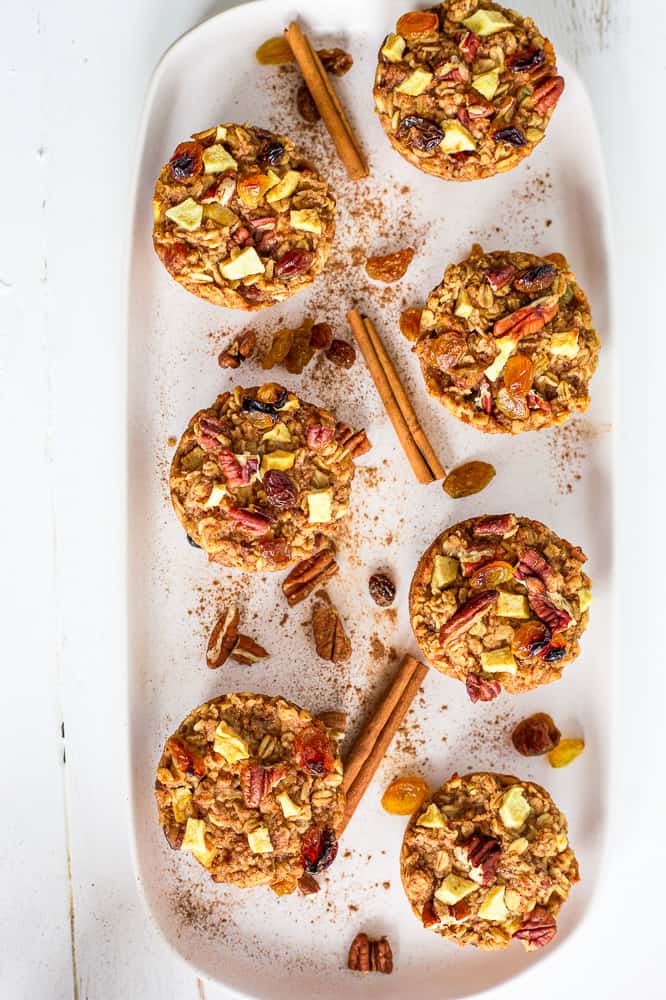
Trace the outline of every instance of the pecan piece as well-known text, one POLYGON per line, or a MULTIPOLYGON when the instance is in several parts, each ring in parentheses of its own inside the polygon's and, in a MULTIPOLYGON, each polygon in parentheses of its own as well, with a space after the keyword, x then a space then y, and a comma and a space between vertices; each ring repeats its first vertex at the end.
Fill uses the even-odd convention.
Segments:
POLYGON ((424 905, 421 915, 422 926, 426 929, 440 924, 440 918, 437 914, 434 907, 433 901, 431 900, 424 905))
POLYGON ((181 739, 172 736, 167 742, 166 747, 178 769, 186 773, 194 774, 202 778, 206 773, 206 766, 202 756, 184 743, 181 739))
POLYGON ((364 933, 358 933, 354 939, 349 949, 348 966, 350 970, 364 973, 371 972, 378 972, 390 975, 393 969, 392 951, 387 938, 383 937, 378 940, 372 940, 364 933))
POLYGON ((537 409, 547 413, 552 412, 552 408, 551 403, 538 393, 535 391, 529 391, 526 397, 526 401, 529 409, 537 409))
POLYGON ((265 515, 244 509, 232 508, 227 509, 227 516, 238 524, 239 530, 253 537, 260 537, 268 532, 270 528, 270 520, 265 515))
POLYGON ((364 430, 356 431, 347 424, 339 421, 336 427, 336 437, 342 446, 350 455, 354 460, 369 452, 371 445, 364 430))
MULTIPOLYGON (((573 616, 563 608, 559 608, 546 596, 536 593, 531 595, 528 589, 528 599, 531 607, 538 618, 548 626, 552 634, 567 630, 573 622, 573 616)), ((564 647, 556 645, 554 654, 551 648, 545 651, 541 658, 551 662, 556 662, 564 656, 565 651, 564 647)))
POLYGON ((496 871, 502 855, 501 844, 497 839, 483 835, 474 835, 467 844, 468 859, 473 868, 481 868, 483 885, 488 885, 494 880, 496 871))
POLYGON ((219 451, 225 448, 229 441, 227 434, 227 428, 219 419, 212 417, 204 416, 199 419, 199 427, 196 437, 199 444, 203 449, 211 451, 219 451))
POLYGON ((497 681, 491 681, 484 678, 477 674, 471 673, 466 677, 466 690, 471 702, 475 704, 480 701, 485 702, 492 701, 500 695, 502 690, 501 684, 497 681))
POLYGON ((475 405, 489 415, 492 413, 493 405, 493 396, 489 380, 484 376, 479 388, 479 391, 475 399, 475 405))
POLYGON ((296 97, 297 108, 299 113, 304 120, 310 124, 314 124, 320 120, 321 116, 318 109, 306 84, 304 83, 299 86, 296 97))
POLYGON ((301 895, 310 895, 319 892, 320 888, 319 884, 315 878, 309 873, 305 872, 298 881, 298 890, 301 895))
POLYGON ((282 583, 282 588, 290 606, 296 605, 338 572, 339 568, 331 548, 325 548, 314 555, 302 561, 295 566, 282 583))
POLYGON ((286 769, 284 765, 279 765, 266 768, 262 765, 252 761, 242 763, 240 770, 240 784, 243 801, 247 807, 256 808, 277 784, 285 777, 286 769))
POLYGON ((312 451, 319 452, 323 450, 330 442, 333 438, 334 434, 334 429, 330 427, 325 427, 321 425, 309 425, 307 432, 307 445, 312 451))
POLYGON ((316 602, 312 616, 312 628, 317 654, 323 659, 336 663, 347 661, 351 655, 351 644, 346 634, 341 620, 337 612, 326 596, 316 602))
POLYGON ((217 457, 218 464, 225 476, 226 484, 231 488, 237 488, 247 484, 249 481, 249 475, 240 464, 232 451, 224 449, 218 452, 217 457))
POLYGON ((528 548, 521 551, 519 555, 519 562, 514 574, 517 580, 523 581, 530 576, 537 576, 544 584, 548 590, 552 590, 557 579, 557 575, 548 562, 536 549, 528 548))
POLYGON ((549 911, 543 907, 536 906, 526 917, 518 930, 512 936, 523 941, 527 951, 535 950, 545 946, 553 939, 557 931, 556 921, 549 911))
POLYGON ((460 37, 459 46, 466 62, 470 64, 474 62, 475 57, 481 42, 480 36, 471 31, 464 31, 460 37))
POLYGON ((457 610, 453 615, 441 628, 439 634, 439 640, 442 645, 446 645, 466 632, 483 616, 496 601, 498 597, 498 590, 488 590, 473 597, 457 610))
POLYGON ((216 669, 224 663, 235 648, 238 638, 239 609, 233 605, 229 609, 225 609, 218 618, 214 626, 209 639, 206 652, 206 663, 209 668, 216 669))
POLYGON ((473 533, 475 537, 500 537, 505 538, 515 533, 517 529, 517 521, 514 514, 506 514, 479 518, 473 529, 473 533))
POLYGON ((564 89, 565 84, 564 79, 560 76, 556 76, 548 79, 535 90, 532 99, 535 110, 541 114, 545 113, 556 105, 564 89))
POLYGON ((332 49, 318 49, 317 53, 327 73, 338 77, 346 74, 351 68, 353 64, 353 59, 351 55, 342 49, 337 47, 332 49))
POLYGON ((536 305, 531 305, 523 307, 496 321, 493 328, 494 336, 498 338, 510 334, 516 341, 542 330, 548 322, 552 320, 559 310, 559 299, 552 301, 550 299, 536 305))
POLYGON ((512 279, 516 272, 516 268, 512 265, 507 265, 487 272, 486 277, 492 289, 496 292, 507 285, 512 279))
POLYGON ((329 711, 320 712, 317 718, 329 729, 337 733, 345 733, 347 726, 347 713, 333 710, 329 711))
MULTIPOLYGON (((241 362, 249 358, 257 345, 257 336, 254 330, 248 330, 236 338, 231 346, 218 355, 217 362, 220 368, 239 368, 241 362)), ((250 235, 245 228, 243 241, 250 235)), ((235 240, 241 230, 237 230, 233 235, 235 240)))
POLYGON ((249 637, 241 634, 238 638, 231 655, 232 659, 244 665, 251 665, 261 659, 266 658, 270 655, 264 648, 249 637))

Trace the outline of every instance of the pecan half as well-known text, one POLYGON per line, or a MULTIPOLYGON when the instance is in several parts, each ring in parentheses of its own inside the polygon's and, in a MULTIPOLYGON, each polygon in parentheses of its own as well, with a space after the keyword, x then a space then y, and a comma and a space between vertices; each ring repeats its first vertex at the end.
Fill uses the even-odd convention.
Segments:
POLYGON ((319 713, 317 717, 327 728, 335 732, 344 733, 347 727, 347 713, 332 710, 319 713))
POLYGON ((224 423, 217 418, 204 416, 199 419, 199 427, 196 437, 199 444, 203 449, 211 451, 218 451, 225 448, 229 442, 227 435, 227 429, 224 423))
POLYGON ((367 453, 371 449, 371 444, 364 430, 356 431, 347 424, 339 421, 336 427, 336 438, 354 460, 367 453))
POLYGON ((319 892, 320 888, 319 884, 315 878, 309 873, 305 872, 298 881, 298 890, 301 895, 310 895, 319 892))
POLYGON ((535 110, 541 114, 545 113, 556 105, 564 89, 565 84, 564 79, 560 76, 556 76, 548 79, 537 88, 532 95, 532 99, 535 110))
POLYGON ((473 597, 457 610, 454 614, 441 628, 439 634, 439 640, 442 645, 446 645, 469 630, 476 621, 486 614, 490 607, 498 598, 498 590, 488 590, 473 597))
POLYGON ((553 939, 557 931, 556 921, 549 911, 543 907, 536 906, 526 917, 518 930, 512 936, 523 941, 526 950, 535 950, 545 946, 553 939))
POLYGON ((505 514, 480 518, 474 526, 473 531, 474 536, 479 537, 501 537, 505 538, 515 533, 517 529, 517 520, 514 514, 505 514))
POLYGON ((323 659, 336 663, 347 661, 351 656, 351 644, 346 634, 341 620, 337 612, 326 597, 317 601, 313 609, 312 620, 313 633, 317 654, 323 659))
POLYGON ((530 576, 537 576, 544 584, 547 590, 553 590, 557 579, 557 575, 543 555, 533 548, 528 548, 520 551, 519 556, 519 562, 514 574, 519 581, 523 581, 530 576))
POLYGON ((484 678, 477 674, 471 673, 466 677, 466 690, 471 702, 475 704, 480 701, 484 702, 488 702, 493 700, 501 694, 502 688, 499 681, 491 681, 484 678))
POLYGON ((294 606, 303 600, 338 572, 339 568, 331 548, 325 548, 314 555, 298 563, 283 581, 282 588, 290 606, 294 606))
POLYGON ((308 427, 307 432, 307 445, 312 451, 321 452, 330 442, 333 438, 334 432, 333 428, 313 424, 308 427))
POLYGON ((249 637, 241 634, 238 639, 231 655, 232 659, 244 665, 251 665, 261 659, 266 658, 270 655, 264 648, 249 637))
POLYGON ((234 508, 227 508, 227 516, 238 524, 239 530, 253 537, 260 537, 268 532, 270 528, 270 520, 265 515, 244 509, 234 508))
POLYGON ((364 933, 358 933, 354 939, 349 949, 348 966, 349 970, 358 971, 363 973, 372 972, 377 972, 389 974, 393 971, 393 964, 391 947, 386 937, 376 940, 372 940, 364 933))
POLYGON ((531 335, 542 330, 555 316, 559 309, 559 300, 555 296, 553 301, 549 300, 523 307, 496 321, 493 328, 494 337, 500 338, 509 334, 517 340, 531 335))
POLYGON ((509 283, 516 273, 516 268, 512 265, 507 265, 500 268, 493 270, 487 272, 486 277, 493 291, 498 291, 509 283))
MULTIPOLYGON (((529 594, 528 599, 531 607, 539 619, 547 625, 553 634, 567 630, 573 622, 572 615, 563 608, 559 608, 546 596, 538 594, 529 594)), ((564 654, 564 647, 555 647, 562 650, 562 653, 553 657, 549 662, 562 658, 564 654)))
POLYGON ((235 647, 238 639, 239 609, 233 605, 228 609, 224 609, 216 621, 210 636, 206 652, 206 663, 209 668, 215 669, 221 666, 227 659, 235 647))
POLYGON ((473 868, 481 868, 483 885, 489 885, 494 879, 496 871, 502 855, 502 850, 500 842, 494 838, 480 834, 473 836, 467 844, 468 859, 473 868))
POLYGON ((284 765, 279 765, 266 768, 262 765, 252 761, 241 763, 240 772, 240 784, 243 801, 247 807, 256 808, 277 784, 285 777, 286 769, 284 765))

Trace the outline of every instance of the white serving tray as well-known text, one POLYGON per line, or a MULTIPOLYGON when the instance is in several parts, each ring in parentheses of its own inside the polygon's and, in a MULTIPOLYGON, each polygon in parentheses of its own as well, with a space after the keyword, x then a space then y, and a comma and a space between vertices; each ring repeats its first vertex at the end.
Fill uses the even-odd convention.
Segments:
POLYGON ((611 715, 616 643, 612 593, 613 393, 605 181, 593 114, 578 75, 559 59, 568 84, 545 141, 528 162, 507 175, 471 184, 442 183, 415 170, 392 151, 373 113, 371 92, 376 50, 406 5, 404 0, 339 0, 333 4, 260 0, 213 17, 179 40, 163 57, 149 89, 139 147, 129 284, 129 695, 131 790, 138 877, 150 912, 170 945, 196 969, 241 994, 270 1000, 367 996, 431 1000, 475 994, 545 961, 563 961, 568 937, 583 924, 597 890, 607 828, 611 715), (285 696, 314 711, 341 707, 351 714, 350 741, 394 667, 389 651, 415 650, 406 610, 409 582, 418 557, 438 532, 458 519, 508 510, 540 519, 586 550, 596 598, 580 656, 557 684, 530 694, 472 706, 462 685, 433 671, 343 838, 339 856, 315 897, 277 897, 268 890, 243 891, 214 885, 192 858, 170 851, 158 825, 153 793, 154 772, 164 740, 194 706, 226 690, 252 690, 285 696), (188 545, 168 499, 169 436, 181 434, 191 414, 236 382, 252 386, 266 379, 256 361, 236 373, 219 370, 215 355, 245 325, 266 333, 308 315, 331 321, 338 336, 348 337, 344 314, 353 303, 367 309, 387 343, 440 458, 448 467, 476 457, 494 462, 498 475, 485 493, 467 500, 451 501, 438 484, 417 486, 360 356, 350 373, 333 368, 323 358, 300 378, 280 372, 273 375, 311 400, 336 408, 339 417, 366 429, 374 445, 355 481, 351 524, 339 539, 340 574, 328 588, 352 631, 352 663, 338 668, 317 659, 310 640, 307 602, 288 612, 280 588, 281 574, 251 578, 207 564, 204 555, 188 545), (590 411, 563 428, 513 439, 483 435, 458 423, 425 394, 415 358, 396 327, 402 307, 421 303, 449 262, 465 257, 475 240, 489 248, 565 252, 589 295, 603 347, 590 411), (249 318, 201 303, 170 280, 152 252, 151 197, 154 179, 177 143, 194 131, 225 120, 245 120, 291 134, 338 188, 338 235, 330 266, 310 291, 290 302, 249 318), (378 801, 387 782, 399 773, 420 772, 435 787, 453 774, 481 768, 513 773, 545 784, 569 818, 570 838, 581 862, 583 879, 562 911, 557 939, 546 951, 528 956, 518 944, 496 955, 458 947, 422 930, 402 892, 397 864, 405 820, 385 814, 378 801), (354 68, 335 84, 369 154, 372 176, 359 187, 347 181, 321 123, 313 129, 298 120, 291 97, 297 71, 259 67, 254 50, 298 14, 318 44, 339 44, 354 54, 354 68), (521 759, 508 741, 514 722, 536 710, 548 710, 566 735, 585 735, 586 753, 569 768, 554 772, 543 759, 521 759), (262 665, 207 670, 203 653, 217 607, 231 598, 241 603, 245 628, 274 654, 262 665), (391 940, 396 967, 392 976, 359 977, 345 970, 348 944, 360 929, 391 940), (413 244, 418 252, 405 280, 389 289, 367 282, 354 247, 380 252, 413 244), (395 614, 377 609, 367 596, 367 577, 378 567, 389 567, 399 584, 395 614), (377 218, 373 225, 358 222, 359 190, 371 193, 377 218))

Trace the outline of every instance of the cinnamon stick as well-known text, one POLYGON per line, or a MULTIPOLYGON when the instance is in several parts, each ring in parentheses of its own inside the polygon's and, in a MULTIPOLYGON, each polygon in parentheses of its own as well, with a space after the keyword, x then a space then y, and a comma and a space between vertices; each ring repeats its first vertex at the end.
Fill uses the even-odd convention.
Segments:
POLYGON ((419 482, 426 484, 433 482, 436 478, 420 450, 400 409, 387 375, 380 361, 365 324, 358 311, 354 309, 346 313, 352 330, 386 410, 405 453, 419 482))
POLYGON ((296 21, 292 21, 284 31, 309 91, 350 177, 355 181, 367 176, 369 171, 365 157, 320 58, 296 21))
POLYGON ((384 696, 377 710, 352 749, 345 765, 343 788, 346 794, 345 811, 337 835, 342 834, 354 813, 413 701, 427 673, 427 667, 408 654, 404 658, 387 692, 384 696))

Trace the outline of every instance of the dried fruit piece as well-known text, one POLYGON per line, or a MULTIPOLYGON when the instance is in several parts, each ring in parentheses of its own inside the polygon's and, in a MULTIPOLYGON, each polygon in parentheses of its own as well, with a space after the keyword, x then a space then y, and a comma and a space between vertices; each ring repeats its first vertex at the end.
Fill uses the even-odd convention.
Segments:
POLYGON ((287 356, 291 347, 295 334, 294 330, 285 328, 277 331, 273 336, 271 344, 269 348, 262 358, 262 367, 266 370, 270 369, 277 365, 281 364, 287 356))
POLYGON ((331 772, 335 761, 335 757, 332 751, 330 742, 325 729, 322 725, 313 724, 307 726, 297 734, 294 744, 294 754, 297 764, 309 773, 316 776, 323 776, 331 772))
POLYGON ((206 775, 206 766, 202 756, 182 740, 174 736, 167 741, 166 748, 178 770, 200 776, 206 775))
POLYGON ((401 313, 399 324, 401 332, 409 341, 413 342, 417 340, 419 335, 422 310, 414 307, 410 307, 401 313))
POLYGON ((523 720, 514 728, 511 737, 514 746, 519 753, 525 756, 536 756, 544 754, 555 748, 560 741, 561 735, 550 715, 543 713, 536 713, 523 720))
POLYGON ((405 141, 411 146, 422 151, 429 151, 440 145, 446 136, 443 128, 435 122, 431 120, 418 115, 407 115, 400 121, 397 135, 399 139, 405 141))
POLYGON ((293 509, 296 505, 297 499, 297 491, 294 482, 284 473, 275 469, 271 469, 263 475, 263 485, 267 500, 275 508, 281 510, 293 509))
POLYGON ((504 386, 498 392, 495 404, 497 410, 506 417, 512 420, 525 420, 529 415, 529 411, 526 401, 521 398, 513 396, 504 386))
POLYGON ((551 637, 550 630, 542 621, 529 621, 515 630, 512 640, 512 650, 515 656, 522 659, 540 655, 548 646, 551 637))
POLYGON ((486 488, 495 476, 496 471, 493 465, 479 461, 473 461, 464 464, 451 471, 443 482, 443 490, 454 499, 463 498, 477 493, 486 488))
POLYGON ((294 606, 306 598, 314 590, 321 586, 329 579, 338 572, 339 568, 332 551, 328 548, 324 548, 313 556, 300 562, 295 566, 282 583, 282 589, 290 606, 294 606))
POLYGON ((282 143, 274 140, 268 143, 264 149, 259 153, 259 159, 263 162, 269 165, 274 166, 278 165, 284 157, 285 153, 285 149, 282 143))
POLYGON ((556 277, 557 271, 554 265, 549 263, 536 265, 525 270, 518 275, 514 282, 514 287, 520 291, 529 292, 543 292, 549 289, 552 285, 556 277))
POLYGON ((526 137, 520 129, 514 126, 510 126, 493 132, 493 139, 497 142, 503 142, 513 147, 518 148, 525 146, 528 142, 526 137))
POLYGON ((348 369, 352 367, 356 358, 356 351, 352 344, 339 339, 334 339, 326 353, 327 359, 337 366, 348 369))
POLYGON ((506 64, 511 71, 516 74, 528 72, 543 64, 545 60, 545 50, 532 47, 528 49, 516 52, 506 58, 506 64))
POLYGON ((524 919, 520 927, 512 936, 524 942, 526 950, 535 950, 549 944, 556 934, 557 930, 556 922, 550 911, 537 905, 524 919))
POLYGON ((491 590, 472 597, 454 613, 452 617, 441 627, 439 634, 440 645, 446 645, 466 632, 484 615, 488 612, 489 608, 497 599, 499 593, 495 590, 491 590))
POLYGON ((317 53, 327 73, 331 75, 339 77, 345 75, 351 68, 353 64, 353 59, 351 55, 340 48, 336 48, 330 49, 318 49, 317 53))
POLYGON ((330 324, 323 322, 315 323, 312 327, 310 338, 310 345, 317 350, 328 350, 333 341, 333 332, 330 324))
POLYGON ((507 562, 500 560, 485 563, 479 566, 469 577, 470 586, 474 588, 494 588, 512 579, 514 575, 514 568, 507 562))
POLYGON ((263 65, 278 65, 295 61, 293 53, 285 36, 278 36, 266 40, 256 51, 256 58, 259 63, 263 65))
POLYGON ((203 160, 203 146, 197 141, 188 141, 178 144, 170 160, 170 168, 173 179, 179 181, 184 181, 200 174, 202 170, 203 160))
POLYGON ((367 259, 365 267, 367 273, 370 278, 387 283, 395 282, 404 276, 414 256, 415 251, 412 247, 402 249, 391 254, 372 256, 367 259))
POLYGON ((338 844, 334 831, 313 825, 304 833, 302 841, 301 854, 304 867, 308 873, 315 874, 328 868, 336 858, 338 850, 338 844))
POLYGON ((206 654, 206 662, 208 667, 212 669, 220 667, 228 658, 235 646, 238 638, 239 610, 233 604, 231 607, 222 611, 214 626, 209 639, 206 654))
POLYGON ((382 796, 381 803, 384 809, 388 812, 395 815, 411 815, 422 806, 429 793, 429 787, 426 781, 419 776, 410 775, 395 779, 386 789, 382 796))
POLYGON ((505 389, 512 398, 525 398, 532 385, 534 370, 532 361, 527 355, 515 354, 508 359, 504 368, 503 379, 505 389))
POLYGON ((297 109, 302 118, 308 123, 313 124, 320 120, 321 116, 319 111, 306 84, 302 83, 299 87, 296 96, 297 109))
POLYGON ((370 940, 366 933, 358 933, 354 939, 349 949, 348 962, 348 968, 353 971, 357 971, 362 973, 375 972, 390 974, 393 970, 393 963, 391 947, 386 937, 376 940, 370 940))
POLYGON ((411 11, 401 16, 398 20, 396 26, 396 33, 403 36, 414 36, 429 33, 437 30, 439 26, 439 19, 437 14, 433 11, 411 11))
POLYGON ((312 264, 315 256, 309 251, 298 249, 287 251, 276 263, 274 272, 275 276, 283 280, 288 280, 300 276, 308 271, 312 264))
POLYGON ((471 702, 475 704, 479 701, 486 702, 494 700, 501 694, 502 688, 499 681, 491 681, 484 678, 477 674, 469 673, 466 679, 466 690, 471 702))
POLYGON ((317 654, 323 659, 336 663, 345 662, 350 658, 352 650, 350 641, 345 633, 343 624, 337 612, 328 599, 324 597, 315 603, 312 616, 312 628, 317 654))
POLYGON ((383 573, 377 573, 370 577, 368 586, 371 597, 378 606, 383 607, 387 607, 391 605, 395 598, 396 588, 393 580, 383 573))
POLYGON ((574 739, 568 738, 560 740, 557 746, 548 753, 548 760, 550 765, 555 768, 565 767, 569 764, 584 751, 585 744, 582 739, 574 739))

